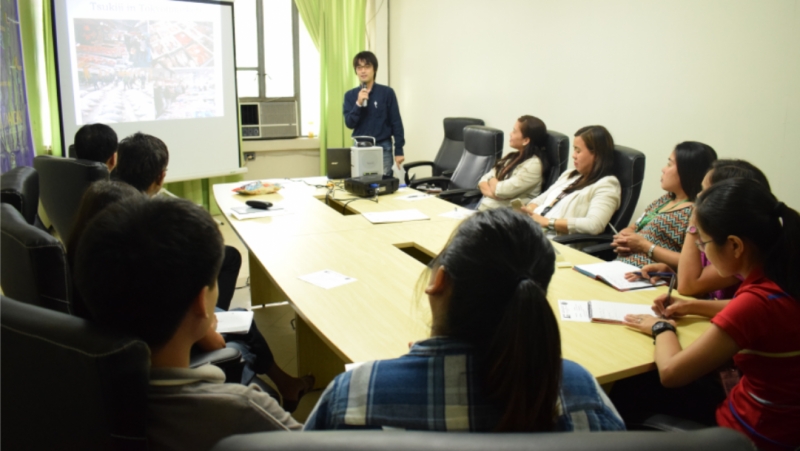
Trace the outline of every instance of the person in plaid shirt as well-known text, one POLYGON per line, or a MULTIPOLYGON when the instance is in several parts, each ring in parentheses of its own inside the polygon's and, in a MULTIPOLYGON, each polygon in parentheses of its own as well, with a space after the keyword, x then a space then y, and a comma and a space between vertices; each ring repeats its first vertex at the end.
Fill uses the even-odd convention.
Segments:
POLYGON ((443 431, 523 431, 624 430, 624 423, 594 378, 578 364, 561 358, 560 336, 556 318, 546 298, 546 291, 555 268, 555 253, 541 230, 529 216, 507 209, 495 209, 477 213, 463 223, 442 252, 431 264, 429 282, 426 289, 432 312, 431 338, 413 344, 408 354, 396 359, 369 362, 336 377, 327 388, 305 424, 305 430, 394 428, 443 431))

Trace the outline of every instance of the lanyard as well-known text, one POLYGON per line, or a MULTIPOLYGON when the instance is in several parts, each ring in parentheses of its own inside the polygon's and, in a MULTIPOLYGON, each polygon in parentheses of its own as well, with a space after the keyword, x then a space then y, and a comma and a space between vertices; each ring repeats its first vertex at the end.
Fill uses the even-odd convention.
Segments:
POLYGON ((552 203, 541 211, 541 216, 546 216, 549 211, 560 201, 570 193, 565 192, 571 188, 581 179, 578 179, 570 185, 556 197, 552 203))
MULTIPOLYGON (((649 213, 645 215, 637 222, 636 227, 636 232, 638 232, 644 228, 647 224, 653 220, 670 201, 669 200, 649 213)), ((678 206, 688 201, 688 198, 679 202, 673 206, 673 210, 678 206)))

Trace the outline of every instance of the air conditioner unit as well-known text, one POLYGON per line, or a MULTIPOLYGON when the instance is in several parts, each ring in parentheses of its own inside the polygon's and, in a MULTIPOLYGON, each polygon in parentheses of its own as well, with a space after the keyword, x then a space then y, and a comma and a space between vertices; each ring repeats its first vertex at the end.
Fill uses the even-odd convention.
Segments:
POLYGON ((297 115, 297 105, 295 101, 275 101, 267 102, 240 103, 241 127, 242 138, 246 140, 273 138, 294 138, 299 136, 299 121, 297 115))

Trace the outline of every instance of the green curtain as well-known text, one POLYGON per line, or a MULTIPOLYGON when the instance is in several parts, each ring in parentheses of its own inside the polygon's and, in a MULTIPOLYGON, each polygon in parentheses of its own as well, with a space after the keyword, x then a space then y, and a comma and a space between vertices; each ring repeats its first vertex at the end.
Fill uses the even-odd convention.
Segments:
POLYGON ((345 127, 342 109, 344 93, 359 84, 352 65, 352 58, 359 52, 365 49, 366 26, 365 21, 366 0, 294 0, 301 16, 312 39, 320 53, 320 124, 320 170, 323 175, 326 170, 326 156, 328 147, 349 147, 351 131, 345 127))
POLYGON ((47 154, 44 133, 45 124, 49 123, 52 139, 52 155, 62 155, 56 84, 55 57, 52 34, 51 13, 51 4, 49 0, 43 0, 39 2, 31 1, 18 1, 23 47, 23 54, 26 70, 25 76, 26 80, 29 113, 33 132, 34 147, 37 155, 47 154), (46 78, 44 87, 40 84, 38 71, 45 71, 46 78), (36 57, 44 53, 45 68, 40 68, 36 57), (40 108, 41 100, 44 95, 48 100, 48 107, 44 109, 40 108))
MULTIPOLYGON (((19 7, 24 60, 26 69, 26 81, 30 115, 34 138, 34 145, 37 155, 46 154, 43 129, 49 117, 52 140, 52 155, 63 156, 58 107, 54 38, 52 32, 52 13, 50 0, 22 0, 18 2, 19 7), (46 85, 42 86, 39 82, 37 70, 46 72, 46 85), (48 99, 48 109, 39 108, 41 97, 46 95, 48 99), (37 56, 44 53, 45 67, 41 68, 37 63, 37 56)), ((166 189, 179 197, 188 199, 206 208, 212 214, 220 214, 220 210, 213 200, 213 194, 210 187, 217 183, 229 183, 243 180, 243 174, 171 183, 166 185, 166 189)), ((44 212, 40 207, 40 214, 45 222, 49 225, 44 212)))

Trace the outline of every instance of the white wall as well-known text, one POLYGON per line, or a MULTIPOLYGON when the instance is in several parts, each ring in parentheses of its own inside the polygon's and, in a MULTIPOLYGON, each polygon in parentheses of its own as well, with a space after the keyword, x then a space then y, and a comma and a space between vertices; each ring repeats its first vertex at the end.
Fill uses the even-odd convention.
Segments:
POLYGON ((675 143, 693 139, 713 146, 722 158, 744 158, 766 171, 776 195, 796 209, 800 206, 800 0, 594 0, 389 0, 390 81, 398 96, 406 134, 406 161, 433 158, 442 140, 442 118, 449 116, 475 116, 508 134, 516 118, 524 113, 539 116, 552 129, 571 135, 581 126, 598 123, 609 128, 617 143, 639 149, 647 154, 646 178, 638 210, 660 195, 659 173, 675 143))

